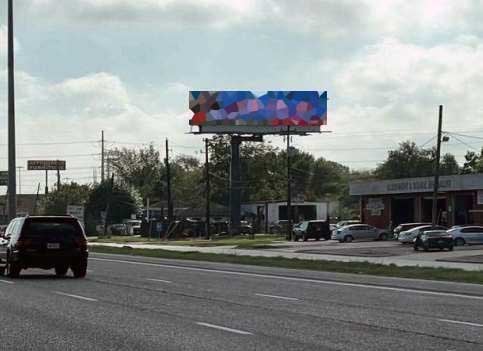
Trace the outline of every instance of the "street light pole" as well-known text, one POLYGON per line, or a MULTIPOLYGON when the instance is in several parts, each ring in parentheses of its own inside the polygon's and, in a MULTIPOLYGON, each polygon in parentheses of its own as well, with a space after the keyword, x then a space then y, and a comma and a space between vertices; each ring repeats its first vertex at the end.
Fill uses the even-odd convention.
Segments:
POLYGON ((16 153, 15 130, 15 106, 14 83, 14 47, 13 24, 13 0, 8 0, 8 216, 10 220, 16 217, 16 153))

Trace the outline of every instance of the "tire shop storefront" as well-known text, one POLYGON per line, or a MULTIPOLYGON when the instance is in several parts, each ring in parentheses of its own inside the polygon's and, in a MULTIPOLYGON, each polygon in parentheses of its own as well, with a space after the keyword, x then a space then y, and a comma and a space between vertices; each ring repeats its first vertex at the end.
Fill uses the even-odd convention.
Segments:
MULTIPOLYGON (((377 181, 359 181, 350 183, 350 194, 354 196, 360 196, 360 208, 361 220, 365 223, 381 228, 394 227, 402 223, 421 222, 431 222, 434 180, 433 176, 432 177, 412 178, 377 181)), ((473 224, 483 225, 483 174, 444 176, 440 177, 437 205, 438 211, 438 222, 443 225, 450 226, 456 225, 473 224)))

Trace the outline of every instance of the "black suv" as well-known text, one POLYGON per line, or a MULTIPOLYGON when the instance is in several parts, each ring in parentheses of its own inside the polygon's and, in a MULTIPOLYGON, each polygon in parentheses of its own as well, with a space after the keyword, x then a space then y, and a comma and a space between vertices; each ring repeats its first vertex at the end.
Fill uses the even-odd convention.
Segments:
POLYGON ((299 241, 297 240, 301 239, 306 242, 310 237, 316 239, 317 241, 323 238, 328 241, 331 237, 331 233, 330 226, 328 221, 320 220, 312 220, 310 221, 305 221, 298 224, 294 227, 293 232, 293 237, 294 241, 299 241))
POLYGON ((69 216, 34 216, 13 219, 3 235, 3 239, 0 243, 0 261, 5 263, 4 271, 9 277, 18 277, 22 269, 33 268, 50 269, 54 268, 57 276, 64 276, 70 267, 75 278, 82 278, 86 276, 88 256, 87 240, 83 228, 76 218, 69 216))

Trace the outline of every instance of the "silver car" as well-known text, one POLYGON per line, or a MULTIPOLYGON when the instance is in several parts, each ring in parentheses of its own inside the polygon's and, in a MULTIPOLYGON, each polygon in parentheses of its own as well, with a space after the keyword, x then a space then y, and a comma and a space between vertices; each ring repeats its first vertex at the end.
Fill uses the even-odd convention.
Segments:
POLYGON ((443 226, 436 225, 433 229, 432 225, 422 225, 424 226, 419 226, 408 230, 400 232, 398 236, 398 241, 404 244, 411 243, 413 243, 414 239, 419 235, 429 230, 447 230, 447 228, 443 226))
POLYGON ((364 240, 387 240, 389 236, 388 231, 384 230, 368 225, 362 224, 354 224, 345 226, 333 231, 331 236, 332 240, 337 240, 340 242, 350 242, 361 239, 364 240))
POLYGON ((448 230, 448 235, 449 233, 453 237, 455 246, 461 246, 467 244, 483 244, 483 226, 466 226, 464 227, 458 227, 448 230))

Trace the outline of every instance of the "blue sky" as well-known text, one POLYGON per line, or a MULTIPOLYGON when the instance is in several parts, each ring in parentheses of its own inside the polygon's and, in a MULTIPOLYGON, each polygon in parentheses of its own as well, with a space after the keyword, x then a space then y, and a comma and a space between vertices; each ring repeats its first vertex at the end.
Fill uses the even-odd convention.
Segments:
MULTIPOLYGON (((109 147, 133 146, 153 142, 160 145, 167 136, 172 141, 173 157, 186 152, 201 158, 202 137, 189 135, 188 89, 209 89, 294 90, 327 90, 329 94, 329 134, 293 138, 295 145, 318 156, 341 162, 355 169, 375 167, 401 140, 412 139, 421 146, 435 134, 438 105, 445 105, 445 130, 470 135, 447 143, 444 151, 453 152, 460 160, 468 148, 480 149, 483 143, 483 49, 481 16, 483 7, 478 1, 423 0, 417 1, 272 0, 135 0, 15 0, 17 126, 17 139, 20 144, 18 148, 18 165, 25 166, 28 157, 61 158, 67 160, 68 169, 62 177, 83 182, 92 182, 93 168, 99 166, 99 133, 104 128, 109 147), (81 144, 44 145, 58 142, 85 142, 81 144)), ((0 169, 7 166, 6 131, 6 4, 0 11, 0 169)), ((23 170, 23 192, 32 192, 43 178, 42 174, 23 170)), ((281 145, 281 138, 266 138, 276 145, 281 145)))

